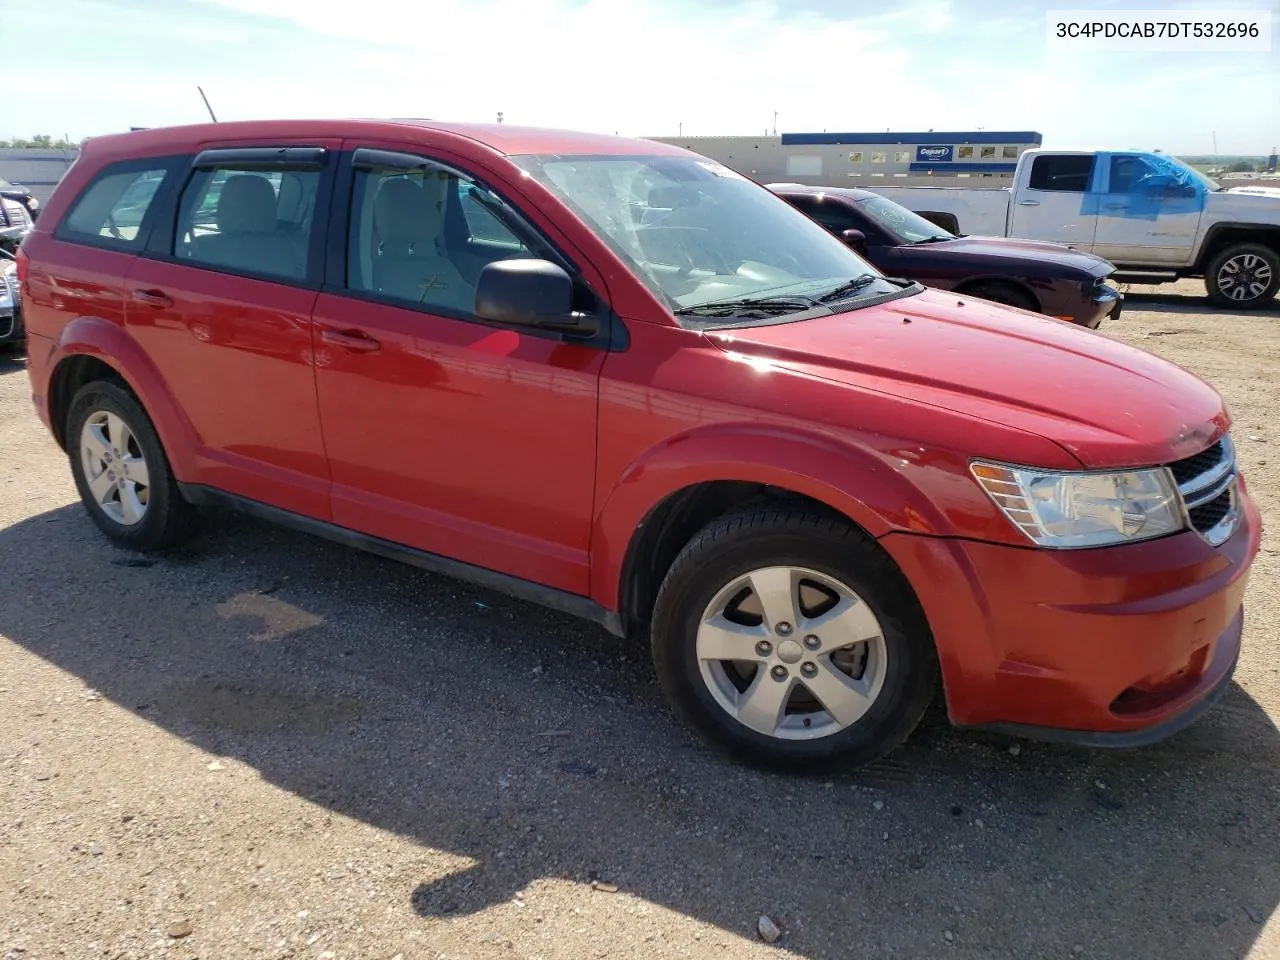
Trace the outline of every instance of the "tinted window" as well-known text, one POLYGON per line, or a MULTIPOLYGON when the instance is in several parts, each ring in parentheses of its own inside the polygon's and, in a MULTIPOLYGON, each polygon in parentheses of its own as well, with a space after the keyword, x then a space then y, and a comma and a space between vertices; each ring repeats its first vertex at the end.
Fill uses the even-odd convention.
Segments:
POLYGON ((794 197, 788 199, 792 204, 832 232, 838 234, 848 229, 858 228, 850 212, 841 203, 809 197, 794 197))
POLYGON ((1041 155, 1036 157, 1032 166, 1029 187, 1038 190, 1072 192, 1085 192, 1088 188, 1093 165, 1093 157, 1086 155, 1064 156, 1041 155))
POLYGON ((230 167, 196 170, 182 193, 173 252, 178 258, 217 269, 289 280, 303 280, 307 275, 308 251, 321 172, 313 169, 246 170, 230 167))
POLYGON ((408 172, 356 170, 348 242, 347 288, 411 305, 437 308, 447 313, 472 314, 474 306, 475 284, 482 268, 495 260, 534 256, 508 225, 512 213, 505 203, 483 186, 440 168, 430 166, 408 172))
POLYGON ((135 248, 141 245, 140 231, 142 222, 166 176, 166 169, 161 166, 149 169, 131 163, 128 169, 120 169, 120 165, 109 166, 89 184, 70 209, 56 232, 60 239, 81 240, 101 245, 135 248))

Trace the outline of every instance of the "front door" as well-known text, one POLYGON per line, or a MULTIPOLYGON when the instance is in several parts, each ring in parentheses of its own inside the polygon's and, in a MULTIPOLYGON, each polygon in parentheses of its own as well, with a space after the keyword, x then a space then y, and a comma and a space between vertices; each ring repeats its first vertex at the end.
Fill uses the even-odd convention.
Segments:
POLYGON ((194 160, 163 228, 156 228, 128 277, 127 329, 152 358, 197 436, 197 482, 312 517, 328 517, 328 468, 321 439, 312 362, 311 314, 324 254, 315 209, 323 210, 341 140, 332 142, 207 150, 194 160))
POLYGON ((1015 238, 1055 242, 1069 245, 1088 253, 1094 242, 1097 220, 1096 208, 1089 192, 1093 183, 1094 157, 1089 154, 1042 154, 1034 157, 1029 176, 1014 189, 1011 224, 1007 235, 1015 238))
POLYGON ((574 593, 588 593, 588 553, 594 482, 598 379, 606 351, 554 335, 478 321, 473 312, 475 282, 480 270, 494 259, 542 255, 544 241, 510 216, 513 209, 470 175, 410 152, 358 149, 349 154, 333 228, 346 234, 345 254, 331 269, 313 314, 317 329, 317 386, 324 439, 333 480, 332 505, 334 522, 364 533, 574 593))
POLYGON ((1207 192, 1202 185, 1183 177, 1172 164, 1145 155, 1116 153, 1100 156, 1108 178, 1099 191, 1097 233, 1093 253, 1119 264, 1181 266, 1189 263, 1194 259, 1196 235, 1207 192))

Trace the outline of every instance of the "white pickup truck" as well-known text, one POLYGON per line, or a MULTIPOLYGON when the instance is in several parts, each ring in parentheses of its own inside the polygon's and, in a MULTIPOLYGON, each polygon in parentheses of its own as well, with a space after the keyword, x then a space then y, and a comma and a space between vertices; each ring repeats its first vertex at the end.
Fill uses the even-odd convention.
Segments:
POLYGON ((1247 310, 1269 304, 1280 286, 1280 189, 1255 187, 1226 189, 1173 157, 1146 151, 1033 150, 1022 153, 1010 188, 867 187, 955 232, 1058 242, 1103 257, 1116 265, 1115 281, 1158 284, 1186 277, 1203 278, 1210 298, 1217 304, 1247 310))

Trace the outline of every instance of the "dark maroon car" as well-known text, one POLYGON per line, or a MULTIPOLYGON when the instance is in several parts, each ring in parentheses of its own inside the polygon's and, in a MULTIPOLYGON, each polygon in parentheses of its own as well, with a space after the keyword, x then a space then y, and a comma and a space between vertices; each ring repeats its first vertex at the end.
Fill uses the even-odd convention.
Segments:
POLYGON ((846 241, 883 273, 916 281, 929 287, 949 290, 1041 313, 1090 328, 1097 328, 1104 318, 1118 318, 1124 297, 1106 281, 1116 268, 1104 259, 1055 243, 991 237, 958 236, 892 201, 868 190, 771 183, 768 188, 846 241))

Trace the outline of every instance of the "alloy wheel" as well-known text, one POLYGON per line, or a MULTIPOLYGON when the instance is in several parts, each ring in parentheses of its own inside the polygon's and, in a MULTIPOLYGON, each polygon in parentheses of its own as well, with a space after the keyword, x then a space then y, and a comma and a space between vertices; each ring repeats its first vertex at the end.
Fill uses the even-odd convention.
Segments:
POLYGON ((1263 257, 1252 253, 1241 253, 1226 260, 1219 269, 1216 278, 1217 285, 1223 296, 1231 300, 1243 302, 1253 300, 1264 295, 1273 278, 1272 267, 1263 257))
POLYGON ((696 656, 703 680, 718 705, 746 727, 766 736, 789 740, 810 740, 833 735, 858 722, 876 701, 884 685, 888 655, 881 625, 873 610, 846 583, 814 570, 790 565, 760 568, 736 577, 715 595, 701 617, 695 642, 696 656))
POLYGON ((112 520, 124 526, 133 526, 141 522, 146 513, 150 497, 150 483, 148 465, 135 434, 118 414, 98 410, 87 418, 81 431, 80 452, 84 474, 93 497, 99 508, 112 520))

